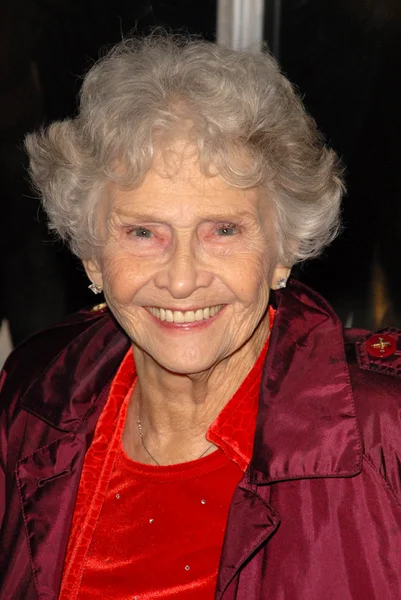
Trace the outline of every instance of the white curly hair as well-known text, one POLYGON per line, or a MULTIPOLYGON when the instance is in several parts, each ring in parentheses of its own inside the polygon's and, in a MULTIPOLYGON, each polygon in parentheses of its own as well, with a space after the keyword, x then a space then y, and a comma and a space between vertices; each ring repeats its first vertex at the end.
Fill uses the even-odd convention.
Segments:
POLYGON ((229 184, 243 189, 263 185, 274 206, 280 258, 288 265, 316 256, 338 233, 341 196, 344 190, 339 162, 334 152, 325 146, 313 120, 307 114, 299 97, 268 52, 236 51, 200 40, 165 34, 154 34, 147 37, 123 41, 90 69, 83 82, 79 114, 75 118, 51 124, 46 130, 26 136, 26 147, 30 156, 31 177, 42 198, 51 228, 70 244, 72 251, 82 258, 94 257, 98 245, 96 208, 104 187, 110 180, 131 188, 138 186, 151 166, 156 143, 161 145, 185 123, 192 123, 188 135, 197 146, 201 168, 205 176, 216 174, 229 184), (247 161, 238 161, 238 154, 248 157, 247 161))

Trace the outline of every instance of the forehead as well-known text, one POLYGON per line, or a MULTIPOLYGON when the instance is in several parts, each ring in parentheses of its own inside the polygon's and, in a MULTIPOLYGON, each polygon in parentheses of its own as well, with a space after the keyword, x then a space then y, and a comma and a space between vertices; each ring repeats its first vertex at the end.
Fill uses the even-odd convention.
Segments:
POLYGON ((179 217, 183 219, 200 218, 207 218, 214 215, 222 215, 233 216, 247 213, 258 221, 264 218, 269 205, 266 195, 261 188, 242 189, 231 186, 225 182, 217 175, 208 176, 202 173, 198 159, 192 154, 175 155, 167 159, 158 155, 140 185, 134 189, 128 190, 113 184, 109 188, 108 198, 109 202, 109 212, 126 214, 139 213, 166 219, 179 217))

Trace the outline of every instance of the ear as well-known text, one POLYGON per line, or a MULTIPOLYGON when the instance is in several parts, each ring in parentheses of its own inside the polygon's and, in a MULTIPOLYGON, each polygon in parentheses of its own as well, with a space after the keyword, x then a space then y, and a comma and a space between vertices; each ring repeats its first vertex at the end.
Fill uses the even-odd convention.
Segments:
POLYGON ((286 283, 290 275, 291 267, 285 266, 278 264, 275 268, 273 274, 271 286, 272 289, 280 289, 286 287, 286 283))
POLYGON ((94 258, 86 259, 82 260, 83 265, 85 269, 87 275, 90 281, 95 284, 102 289, 103 287, 103 281, 102 272, 98 260, 94 258))

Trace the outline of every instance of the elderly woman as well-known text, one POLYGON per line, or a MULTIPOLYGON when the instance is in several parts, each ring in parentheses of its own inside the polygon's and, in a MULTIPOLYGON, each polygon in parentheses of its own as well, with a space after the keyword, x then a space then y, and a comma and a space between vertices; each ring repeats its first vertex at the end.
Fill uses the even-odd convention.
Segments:
POLYGON ((143 40, 123 43, 91 69, 83 84, 80 113, 72 120, 53 124, 46 132, 27 138, 33 178, 40 192, 52 226, 82 260, 95 294, 103 290, 106 304, 77 315, 24 343, 10 358, 2 374, 1 505, 1 598, 16 600, 158 599, 287 600, 399 600, 401 596, 400 380, 399 331, 389 330, 376 335, 344 331, 332 310, 317 294, 288 278, 292 265, 315 255, 336 235, 342 184, 334 153, 326 149, 293 89, 269 55, 227 50, 205 42, 153 36, 143 40))

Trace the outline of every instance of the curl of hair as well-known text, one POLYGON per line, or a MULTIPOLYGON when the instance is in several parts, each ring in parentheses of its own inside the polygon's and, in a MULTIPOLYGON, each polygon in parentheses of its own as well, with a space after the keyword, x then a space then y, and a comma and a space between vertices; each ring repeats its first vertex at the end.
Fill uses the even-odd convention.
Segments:
POLYGON ((338 232, 340 202, 343 190, 340 166, 334 152, 325 146, 312 119, 306 113, 300 99, 287 79, 281 74, 275 61, 267 52, 235 51, 207 42, 164 34, 155 34, 145 38, 123 41, 91 68, 84 80, 80 98, 80 110, 76 118, 54 123, 47 130, 27 136, 26 145, 30 158, 31 177, 42 197, 51 228, 70 244, 72 251, 82 258, 92 257, 99 242, 96 232, 96 207, 106 183, 110 181, 132 188, 139 185, 151 166, 155 144, 163 145, 185 123, 192 123, 188 134, 198 149, 201 168, 205 175, 217 174, 229 184, 241 188, 263 185, 275 208, 280 258, 289 265, 318 255, 338 232), (240 155, 249 157, 246 161, 238 159, 240 155))

